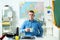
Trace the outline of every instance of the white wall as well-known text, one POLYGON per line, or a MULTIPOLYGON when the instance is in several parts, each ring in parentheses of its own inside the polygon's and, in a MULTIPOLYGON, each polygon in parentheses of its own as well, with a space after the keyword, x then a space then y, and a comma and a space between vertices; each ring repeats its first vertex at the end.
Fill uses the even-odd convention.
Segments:
MULTIPOLYGON (((2 19, 1 21, 2 16, 1 12, 0 12, 0 38, 2 34, 2 24, 1 26, 2 19)), ((1 11, 1 10, 2 9, 0 5, 0 10, 1 11)))
POLYGON ((60 40, 60 29, 59 29, 54 25, 53 24, 54 29, 53 27, 53 36, 59 40, 60 40))

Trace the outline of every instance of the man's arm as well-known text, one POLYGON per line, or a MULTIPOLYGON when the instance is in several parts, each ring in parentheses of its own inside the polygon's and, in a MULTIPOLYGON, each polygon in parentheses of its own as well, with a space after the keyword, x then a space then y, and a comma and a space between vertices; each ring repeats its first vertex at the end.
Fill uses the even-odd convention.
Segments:
POLYGON ((27 24, 27 21, 25 21, 21 27, 20 32, 21 33, 26 32, 30 32, 30 29, 29 28, 25 28, 27 24))
POLYGON ((42 37, 43 35, 43 31, 42 24, 40 23, 38 23, 39 35, 37 36, 42 37))
POLYGON ((25 23, 27 22, 24 22, 20 29, 20 33, 26 32, 25 31, 25 23))

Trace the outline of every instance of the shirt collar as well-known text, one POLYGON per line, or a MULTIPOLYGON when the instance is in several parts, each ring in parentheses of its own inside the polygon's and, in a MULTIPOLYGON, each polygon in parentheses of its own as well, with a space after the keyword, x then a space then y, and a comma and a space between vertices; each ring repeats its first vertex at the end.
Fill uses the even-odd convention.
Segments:
POLYGON ((29 22, 34 22, 34 20, 29 20, 29 22))

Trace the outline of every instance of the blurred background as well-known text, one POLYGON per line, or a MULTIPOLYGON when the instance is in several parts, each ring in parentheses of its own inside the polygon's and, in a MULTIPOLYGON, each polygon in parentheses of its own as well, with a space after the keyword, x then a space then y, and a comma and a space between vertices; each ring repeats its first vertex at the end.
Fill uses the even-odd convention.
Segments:
MULTIPOLYGON (((1 39, 2 35, 6 34, 4 33, 13 34, 15 37, 17 33, 18 34, 19 32, 19 36, 20 36, 20 32, 19 31, 21 26, 25 20, 27 20, 28 17, 27 12, 30 10, 34 10, 35 14, 35 19, 42 23, 43 24, 42 28, 43 26, 43 37, 41 38, 37 38, 36 36, 36 40, 60 40, 59 38, 60 36, 60 32, 59 28, 55 25, 55 21, 54 17, 55 19, 54 14, 54 4, 55 0, 37 0, 39 1, 35 0, 9 0, 11 1, 7 0, 1 0, 0 3, 0 37, 1 39), (18 32, 17 30, 17 28, 19 28, 18 32)), ((3 39, 7 40, 11 39, 7 37, 3 39)), ((11 40, 13 40, 12 38, 11 40)))

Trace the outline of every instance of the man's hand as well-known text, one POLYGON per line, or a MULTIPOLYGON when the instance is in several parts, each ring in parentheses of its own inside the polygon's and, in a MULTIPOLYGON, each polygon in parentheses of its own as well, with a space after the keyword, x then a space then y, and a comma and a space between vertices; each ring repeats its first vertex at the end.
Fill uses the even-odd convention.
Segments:
POLYGON ((30 28, 26 28, 25 30, 26 32, 30 32, 30 28))

